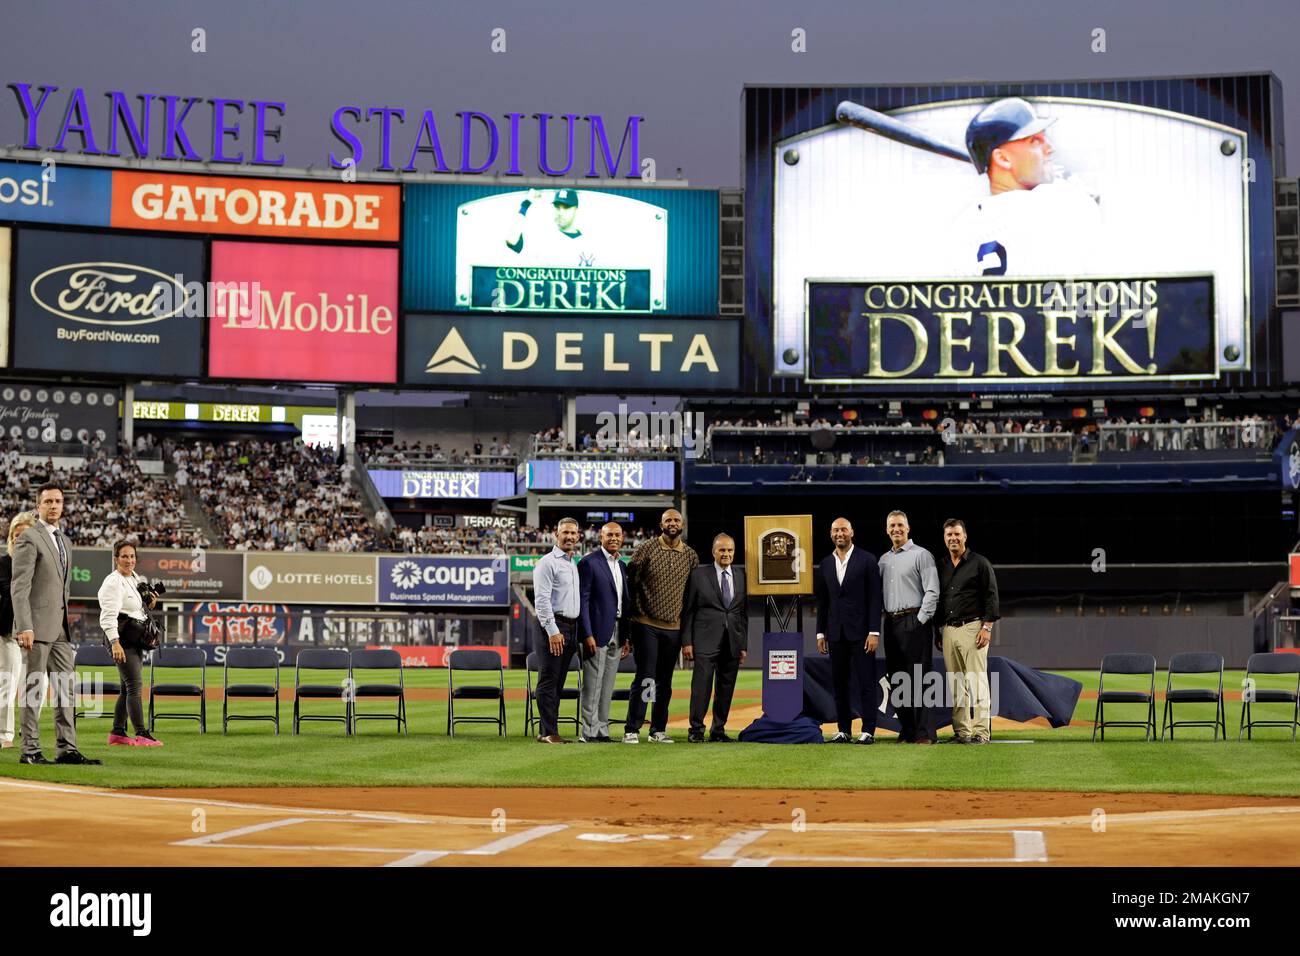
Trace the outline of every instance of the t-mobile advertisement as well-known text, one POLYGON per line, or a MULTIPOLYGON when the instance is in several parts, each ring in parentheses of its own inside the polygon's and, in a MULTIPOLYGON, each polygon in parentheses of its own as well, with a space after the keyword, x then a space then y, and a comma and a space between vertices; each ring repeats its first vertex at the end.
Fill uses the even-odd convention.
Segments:
POLYGON ((209 375, 214 378, 314 382, 320 381, 389 384, 396 382, 398 253, 395 249, 290 245, 213 241, 210 267, 214 289, 209 335, 209 375))

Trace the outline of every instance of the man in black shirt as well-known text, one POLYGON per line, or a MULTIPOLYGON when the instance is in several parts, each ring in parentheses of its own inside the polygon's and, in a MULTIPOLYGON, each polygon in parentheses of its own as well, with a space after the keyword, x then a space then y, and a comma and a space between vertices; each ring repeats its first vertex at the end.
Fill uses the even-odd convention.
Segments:
POLYGON ((941 648, 953 697, 953 716, 954 742, 964 744, 986 744, 991 736, 989 683, 987 673, 987 660, 993 622, 999 619, 999 599, 995 573, 989 561, 966 547, 967 530, 962 519, 949 519, 943 524, 944 541, 949 555, 939 561, 940 595, 936 619, 942 625, 935 643, 941 648), (971 719, 973 689, 975 718, 971 719))

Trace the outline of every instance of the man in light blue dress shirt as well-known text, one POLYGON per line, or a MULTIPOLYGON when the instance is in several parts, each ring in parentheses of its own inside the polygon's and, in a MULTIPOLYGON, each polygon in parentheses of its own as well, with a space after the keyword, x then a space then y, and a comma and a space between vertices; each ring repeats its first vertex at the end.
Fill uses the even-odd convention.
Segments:
POLYGON ((939 599, 938 573, 932 554, 909 540, 910 529, 907 517, 902 511, 892 511, 887 518, 887 531, 892 547, 879 558, 884 610, 882 629, 891 696, 900 725, 899 742, 930 745, 935 742, 935 729, 930 726, 923 703, 924 676, 932 669, 933 620, 939 599))
POLYGON ((534 571, 534 603, 540 625, 547 642, 545 647, 538 649, 538 680, 535 692, 540 726, 538 742, 556 744, 573 742, 559 736, 557 723, 560 693, 564 686, 571 661, 578 648, 578 628, 580 609, 580 587, 578 571, 573 559, 580 536, 579 524, 574 518, 562 518, 556 527, 554 548, 540 559, 534 571))

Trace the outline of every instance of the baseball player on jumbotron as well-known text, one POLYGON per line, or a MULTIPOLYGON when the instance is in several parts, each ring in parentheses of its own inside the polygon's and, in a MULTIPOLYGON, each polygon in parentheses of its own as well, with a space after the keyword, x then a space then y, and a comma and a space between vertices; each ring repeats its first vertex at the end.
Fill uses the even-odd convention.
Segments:
POLYGON ((546 221, 545 214, 534 210, 534 206, 539 205, 543 195, 540 190, 530 189, 521 204, 512 230, 512 236, 505 241, 505 246, 519 258, 514 261, 522 265, 565 267, 591 267, 596 265, 594 252, 591 248, 591 237, 584 234, 577 221, 579 210, 579 192, 573 189, 559 189, 554 192, 550 222, 546 221))
POLYGON ((1061 277, 1095 273, 1103 254, 1099 202, 1073 179, 1063 178, 1063 170, 1050 160, 1055 151, 1045 132, 1055 119, 1038 117, 1029 103, 1019 98, 1003 98, 987 105, 970 121, 966 133, 966 147, 977 172, 987 178, 989 195, 976 201, 961 214, 953 225, 952 238, 955 245, 950 271, 957 275, 1061 277))

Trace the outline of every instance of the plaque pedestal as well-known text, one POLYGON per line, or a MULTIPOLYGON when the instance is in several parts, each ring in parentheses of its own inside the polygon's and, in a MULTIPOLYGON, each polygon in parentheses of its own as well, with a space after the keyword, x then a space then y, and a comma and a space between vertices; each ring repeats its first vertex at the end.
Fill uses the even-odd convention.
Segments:
POLYGON ((802 633, 786 632, 766 632, 763 636, 763 672, 762 695, 763 716, 740 732, 739 740, 743 742, 776 743, 824 743, 820 726, 816 721, 802 715, 804 672, 803 651, 804 637, 802 633))

